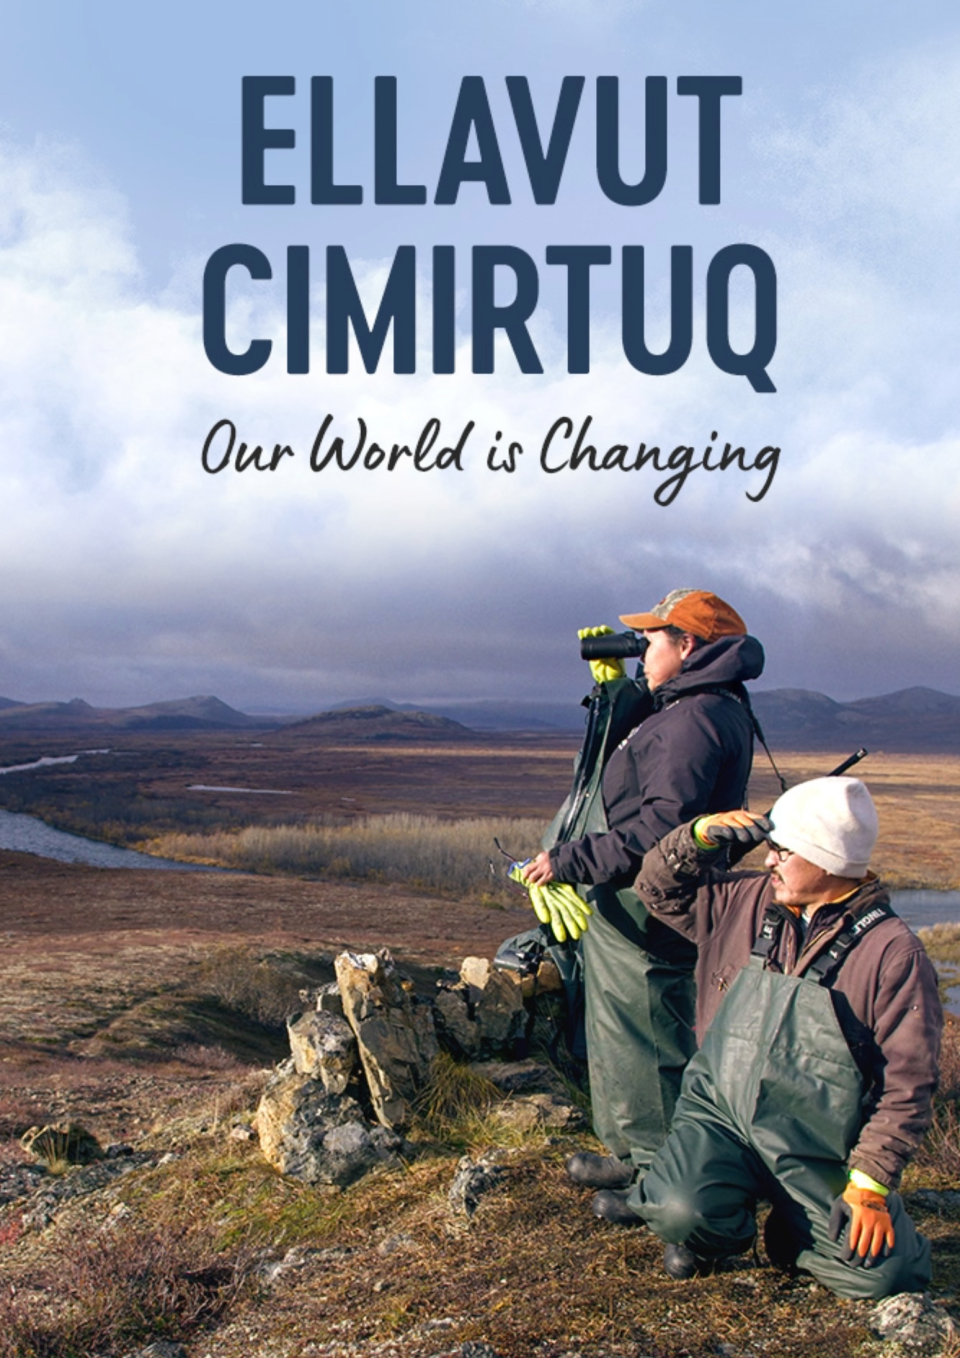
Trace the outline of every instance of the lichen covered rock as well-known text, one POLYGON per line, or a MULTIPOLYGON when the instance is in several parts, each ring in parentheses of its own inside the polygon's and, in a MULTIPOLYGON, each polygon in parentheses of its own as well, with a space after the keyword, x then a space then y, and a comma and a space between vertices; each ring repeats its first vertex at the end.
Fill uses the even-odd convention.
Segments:
POLYGON ((379 1122, 388 1129, 403 1126, 409 1119, 414 1098, 429 1076, 430 1068, 439 1051, 432 1007, 419 1001, 402 980, 388 951, 382 950, 373 954, 341 953, 334 962, 346 1019, 354 1031, 374 1111, 379 1122))

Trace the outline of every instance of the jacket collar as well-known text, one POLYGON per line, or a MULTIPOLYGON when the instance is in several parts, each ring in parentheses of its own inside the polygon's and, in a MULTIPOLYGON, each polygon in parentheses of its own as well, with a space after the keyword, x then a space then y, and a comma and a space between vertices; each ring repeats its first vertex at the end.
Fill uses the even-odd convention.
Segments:
POLYGON ((721 687, 737 690, 744 681, 758 677, 762 672, 764 664, 764 650, 756 638, 748 635, 723 637, 699 647, 684 661, 680 673, 657 689, 654 695, 654 705, 658 709, 679 698, 700 690, 721 687))

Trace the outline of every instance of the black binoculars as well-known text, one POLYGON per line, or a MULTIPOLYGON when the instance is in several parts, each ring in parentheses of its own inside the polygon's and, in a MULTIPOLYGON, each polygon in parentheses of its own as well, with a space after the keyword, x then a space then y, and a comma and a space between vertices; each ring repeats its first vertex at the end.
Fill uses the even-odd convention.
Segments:
POLYGON ((631 630, 621 633, 613 633, 583 638, 580 643, 581 657, 585 660, 642 658, 647 647, 647 639, 631 630))

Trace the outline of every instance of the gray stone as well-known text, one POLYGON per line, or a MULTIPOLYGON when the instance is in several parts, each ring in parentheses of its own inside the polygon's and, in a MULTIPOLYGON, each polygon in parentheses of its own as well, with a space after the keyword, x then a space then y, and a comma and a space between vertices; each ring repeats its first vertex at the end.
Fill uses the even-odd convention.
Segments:
POLYGON ((535 1093, 515 1097, 493 1109, 492 1116, 504 1125, 512 1127, 520 1131, 531 1131, 537 1128, 556 1130, 574 1129, 583 1125, 585 1121, 584 1113, 568 1099, 560 1095, 552 1093, 535 1093))
POLYGON ((449 1205, 454 1213, 471 1218, 475 1213, 482 1197, 499 1183, 504 1171, 499 1155, 495 1152, 490 1152, 473 1161, 469 1156, 462 1156, 448 1194, 449 1205))
POLYGON ((492 1060, 473 1063, 471 1069, 477 1074, 487 1079, 504 1093, 544 1092, 562 1094, 565 1087, 555 1068, 531 1058, 519 1061, 502 1061, 492 1060))
POLYGON ((461 979, 467 987, 468 997, 481 1030, 481 1046, 487 1049, 498 1050, 511 1045, 522 1036, 526 1026, 527 1014, 524 1006, 521 979, 516 973, 497 969, 488 959, 466 958, 461 968, 461 979))
POLYGON ((405 1146, 401 1138, 385 1128, 366 1124, 359 1104, 349 1096, 329 1093, 319 1081, 298 1072, 289 1061, 281 1066, 266 1086, 257 1111, 256 1122, 262 1153, 281 1173, 310 1183, 345 1186, 377 1166, 399 1167, 399 1152, 405 1146))
POLYGON ((894 1341, 906 1349, 925 1350, 930 1353, 939 1352, 943 1345, 960 1337, 960 1328, 946 1311, 932 1302, 927 1294, 898 1294, 882 1300, 870 1312, 869 1323, 874 1332, 883 1339, 894 1341))
POLYGON ((41 1230, 51 1223, 65 1204, 106 1188, 138 1167, 153 1163, 147 1153, 136 1153, 130 1158, 110 1161, 102 1159, 83 1166, 72 1167, 68 1172, 57 1175, 44 1175, 39 1181, 38 1191, 33 1194, 22 1219, 25 1229, 41 1230))
POLYGON ((24 1164, 23 1163, 0 1167, 0 1204, 28 1196, 34 1192, 47 1176, 47 1170, 40 1165, 24 1164))
POLYGON ((129 1143, 112 1143, 106 1147, 104 1152, 105 1158, 109 1159, 124 1158, 134 1155, 134 1149, 129 1143))
POLYGON ((426 1081, 439 1049, 431 1006, 421 1003, 412 992, 412 986, 401 978, 388 951, 381 950, 374 954, 341 953, 334 962, 346 1019, 356 1035, 359 1052, 375 1114, 384 1128, 402 1127, 411 1117, 411 1104, 426 1081))
POLYGON ((462 962, 459 982, 452 986, 441 983, 435 1003, 439 1028, 447 1046, 456 1053, 468 1056, 499 1055, 508 1050, 523 1036, 529 1016, 524 1005, 521 979, 517 973, 496 968, 487 958, 467 957, 462 962))
POLYGON ((288 1019, 287 1027, 293 1061, 297 1072, 320 1080, 329 1092, 342 1093, 346 1090, 357 1063, 357 1042, 350 1025, 341 1017, 328 1011, 314 1010, 288 1019))
POLYGON ((481 1045, 481 1033, 480 1026, 470 1009, 466 986, 459 985, 451 987, 445 986, 439 989, 434 1002, 438 1032, 444 1046, 458 1055, 473 1056, 479 1052, 481 1045))

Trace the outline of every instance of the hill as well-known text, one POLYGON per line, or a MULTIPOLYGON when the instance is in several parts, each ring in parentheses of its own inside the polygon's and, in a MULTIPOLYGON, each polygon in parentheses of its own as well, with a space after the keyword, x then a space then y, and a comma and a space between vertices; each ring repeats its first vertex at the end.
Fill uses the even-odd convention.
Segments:
POLYGON ((284 732, 297 736, 339 742, 422 742, 426 741, 459 742, 476 740, 478 734, 458 722, 426 711, 401 709, 381 704, 335 709, 319 713, 307 719, 285 724, 284 732))
POLYGON ((917 685, 891 694, 840 703, 816 691, 784 688, 751 693, 753 705, 768 742, 783 749, 798 750, 824 749, 843 752, 860 745, 901 753, 960 752, 960 697, 917 685))
POLYGON ((20 703, 0 698, 0 733, 41 732, 188 730, 274 727, 277 722, 251 717, 232 708, 214 696, 196 696, 129 708, 96 708, 78 697, 68 702, 20 703))

